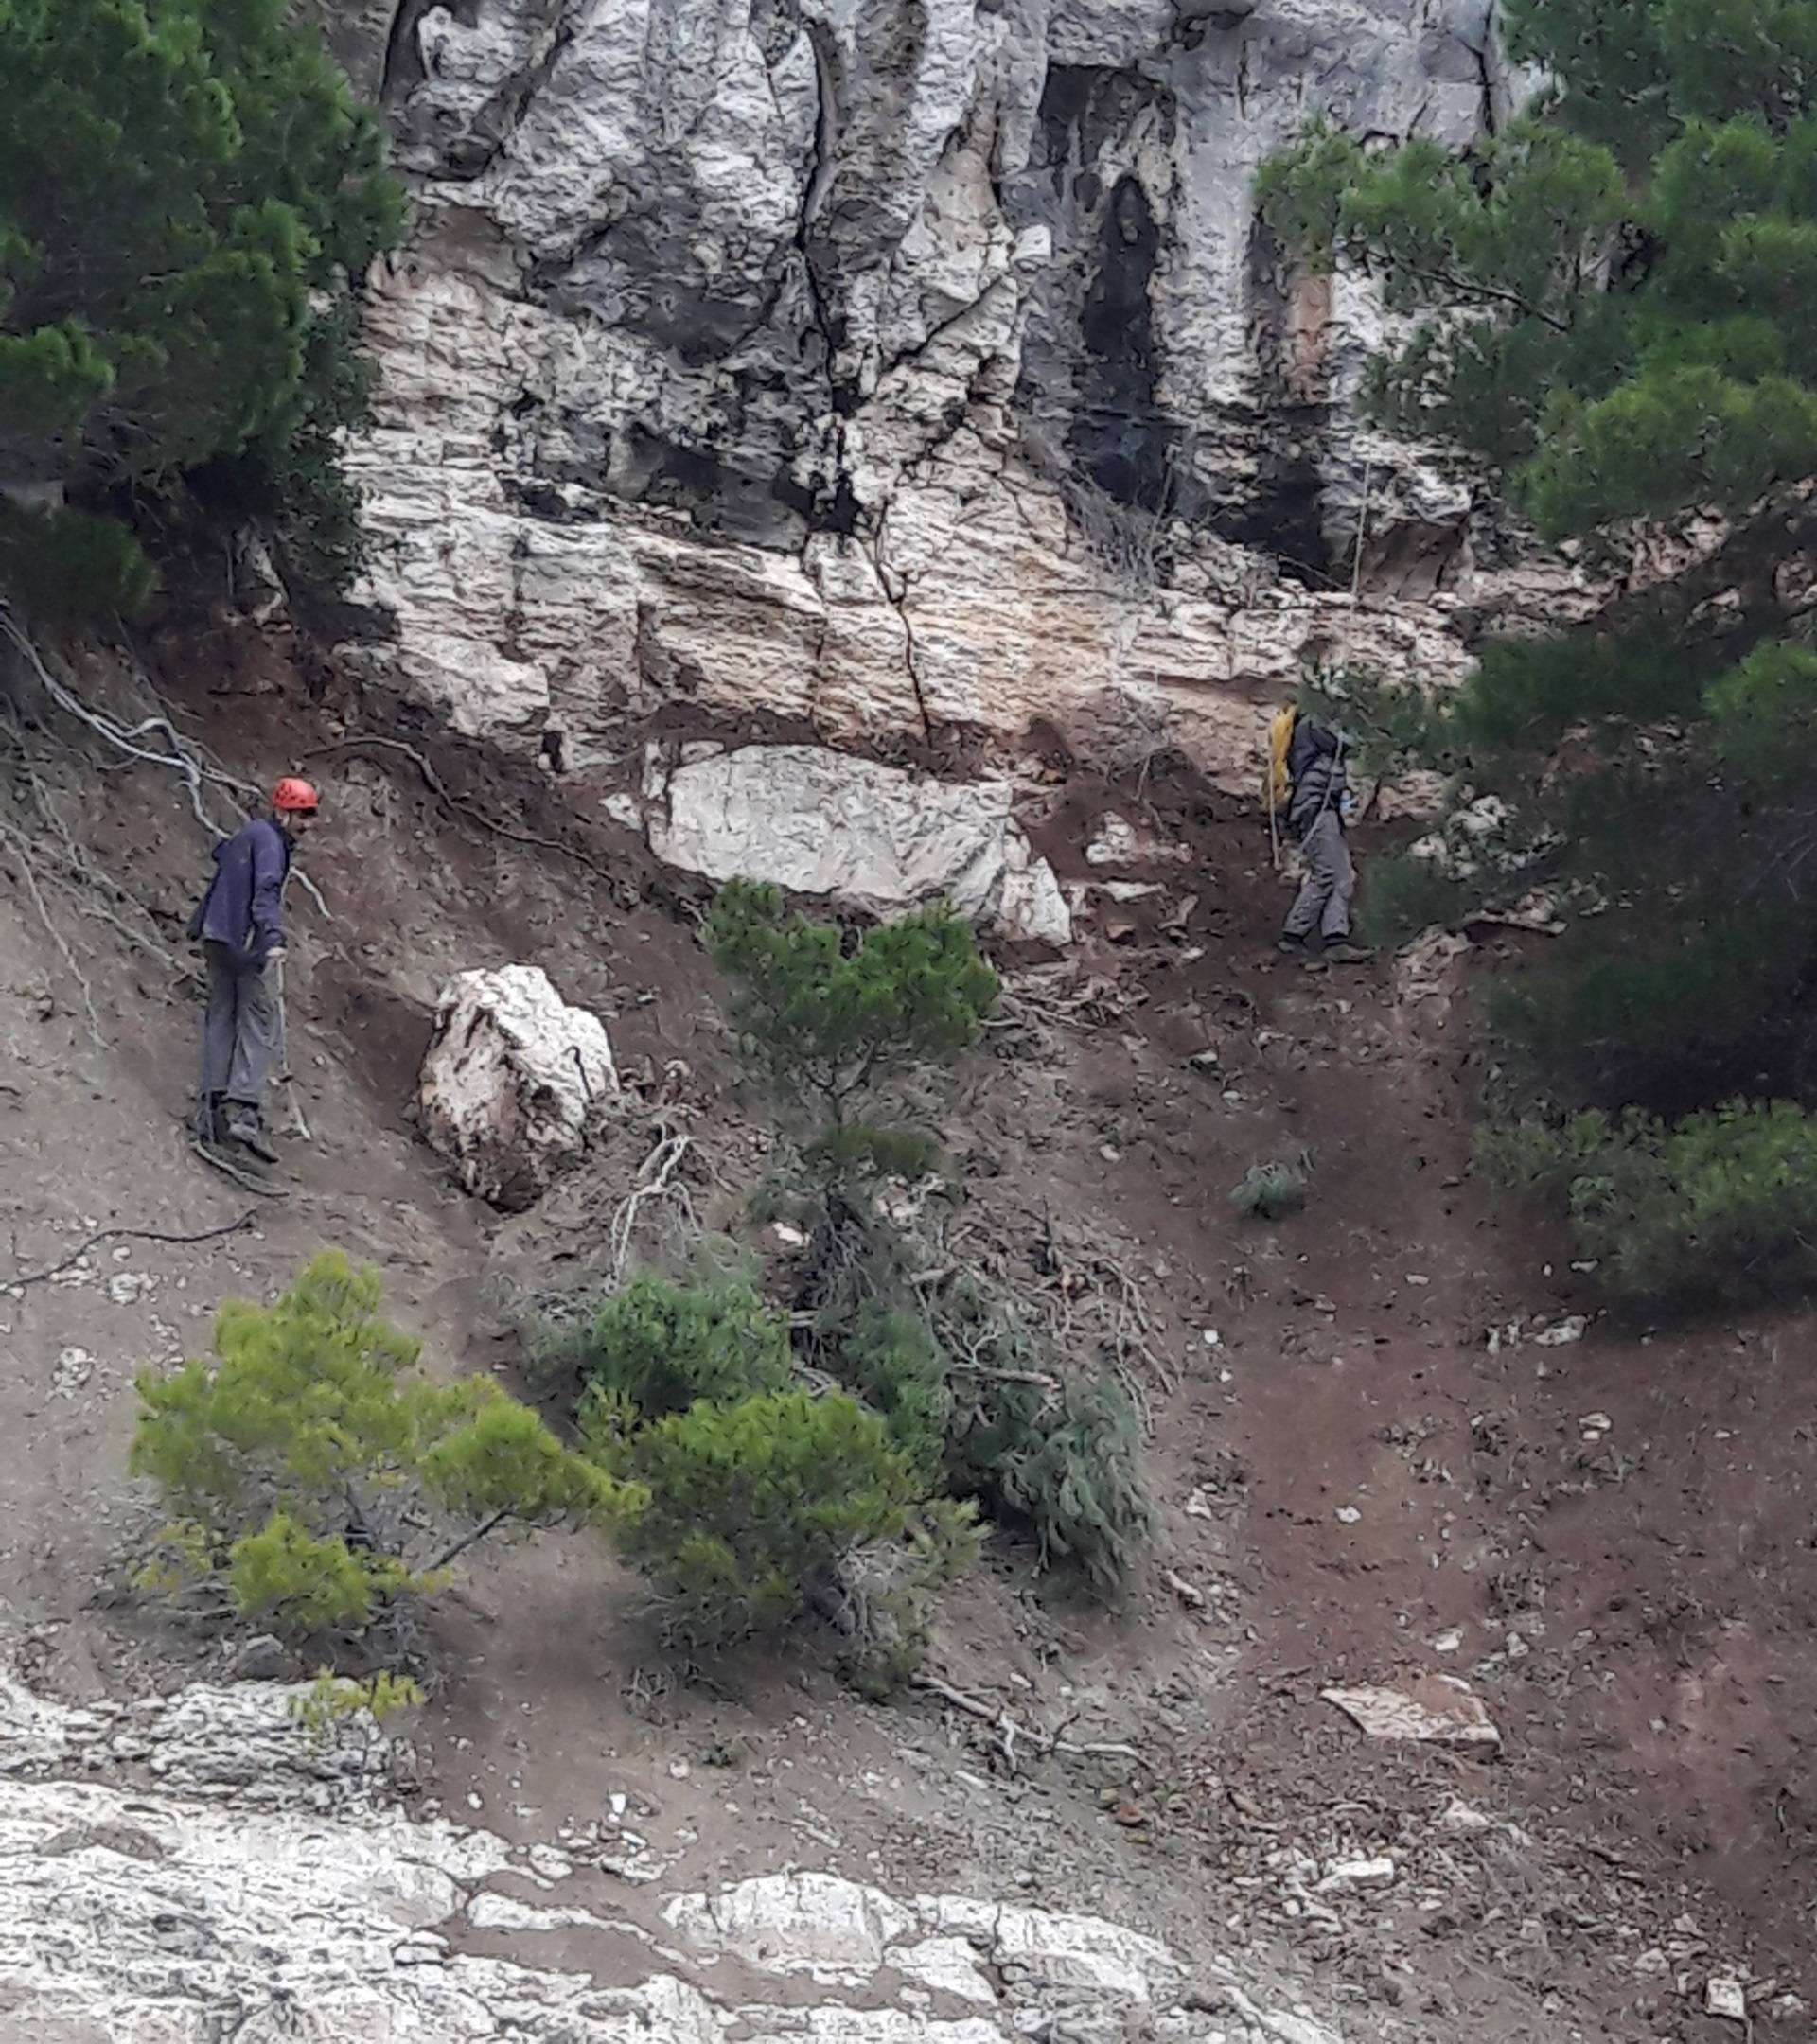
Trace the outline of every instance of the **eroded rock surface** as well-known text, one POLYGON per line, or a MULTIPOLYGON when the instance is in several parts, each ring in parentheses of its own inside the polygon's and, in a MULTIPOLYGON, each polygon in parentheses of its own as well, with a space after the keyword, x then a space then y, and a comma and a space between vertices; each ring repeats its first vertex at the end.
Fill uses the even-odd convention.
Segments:
POLYGON ((1007 756, 1040 730, 1112 769, 1175 745, 1244 791, 1262 709, 1316 656, 1442 681, 1461 671, 1468 634, 1500 613, 1581 602, 1569 573, 1508 568, 1465 474, 1364 428, 1351 400, 1382 316, 1361 290, 1296 273, 1256 218, 1256 167, 1319 113, 1370 136, 1465 141, 1501 118, 1515 89, 1494 50, 1489 0, 400 0, 399 6, 330 9, 335 48, 386 107, 421 203, 415 243, 374 285, 371 329, 383 364, 378 428, 356 452, 378 548, 366 597, 383 631, 347 649, 371 676, 433 706, 462 731, 551 754, 571 770, 630 756, 650 715, 785 718, 852 750, 960 740, 1007 756), (1397 606, 1350 600, 1360 544, 1365 594, 1397 606))
POLYGON ((512 965, 460 974, 442 992, 434 1034, 422 1066, 418 1101, 424 1133, 432 1144, 454 1161, 465 1189, 511 1211, 529 1206, 583 1150, 588 1137, 618 1088, 609 1039, 597 1015, 565 1003, 539 967, 512 965))
POLYGON ((1030 2036, 1113 2044, 1133 2033, 1173 2044, 1341 2044, 1341 2032, 1219 1957, 1187 1962, 1155 1939, 1101 1919, 956 1895, 905 1896, 822 1874, 783 1874, 657 1898, 642 1921, 559 1852, 406 1814, 393 1788, 388 1742, 344 1725, 311 1739, 290 1715, 296 1691, 267 1683, 189 1690, 148 1705, 71 1710, 0 1682, 0 2003, 6 2034, 45 2044, 213 2044, 222 2036, 341 2044, 725 2044, 739 2038, 808 2038, 827 2044, 997 2044, 1030 2036), (561 1965, 548 1964, 538 1944, 559 1935, 561 1965), (490 1949, 463 1949, 479 1931, 490 1949))

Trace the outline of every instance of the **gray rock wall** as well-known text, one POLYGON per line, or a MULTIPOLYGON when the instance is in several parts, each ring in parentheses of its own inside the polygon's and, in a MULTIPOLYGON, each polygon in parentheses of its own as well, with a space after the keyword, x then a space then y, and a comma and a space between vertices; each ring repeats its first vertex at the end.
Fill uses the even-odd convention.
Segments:
POLYGON ((379 429, 357 453, 380 549, 365 598, 385 637, 352 649, 374 676, 430 701, 465 730, 535 747, 553 730, 567 767, 627 756, 633 726, 659 707, 776 714, 846 747, 960 737, 1009 754, 1037 722, 1111 764, 1174 743, 1246 786, 1258 717, 1313 651, 1446 677, 1463 664, 1455 611, 1532 604, 1524 577, 1483 571, 1471 482, 1362 428, 1350 400, 1380 318, 1359 289, 1294 275, 1254 216, 1255 167, 1318 113, 1368 135, 1468 141, 1507 108, 1486 0, 485 0, 325 9, 354 78, 381 96, 420 204, 413 246, 374 286, 373 330, 385 366, 379 429), (1365 608, 1348 594, 1366 497, 1365 608))

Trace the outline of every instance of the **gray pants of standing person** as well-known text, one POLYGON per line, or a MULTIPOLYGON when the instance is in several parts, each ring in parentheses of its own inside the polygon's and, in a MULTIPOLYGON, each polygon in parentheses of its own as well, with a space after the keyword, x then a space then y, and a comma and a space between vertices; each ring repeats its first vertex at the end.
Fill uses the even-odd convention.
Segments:
POLYGON ((278 1024, 276 1004, 263 966, 238 964, 229 946, 209 941, 203 945, 207 970, 207 998, 201 1084, 203 1098, 223 1097, 231 1103, 262 1110, 267 1074, 276 1041, 278 1024))
POLYGON ((1350 936, 1350 912, 1355 888, 1355 874, 1341 819, 1335 807, 1328 807, 1314 819, 1300 844, 1305 877, 1284 925, 1286 937, 1304 940, 1316 928, 1326 943, 1336 943, 1350 936))

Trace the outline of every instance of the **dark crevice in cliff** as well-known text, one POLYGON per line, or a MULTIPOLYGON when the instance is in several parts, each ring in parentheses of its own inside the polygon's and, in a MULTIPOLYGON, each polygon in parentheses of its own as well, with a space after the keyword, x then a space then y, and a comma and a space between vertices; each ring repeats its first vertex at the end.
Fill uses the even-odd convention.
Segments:
POLYGON ((1100 489, 1120 504, 1158 512, 1165 497, 1177 429, 1162 413, 1158 402, 1159 359, 1149 291, 1160 246, 1160 230, 1145 189, 1132 173, 1119 180, 1104 212, 1097 263, 1082 311, 1078 404, 1068 433, 1068 445, 1082 471, 1100 489))
POLYGON ((1151 295, 1164 238, 1161 211, 1137 166, 1147 158, 1146 141, 1164 142, 1177 115, 1170 92, 1152 79, 1103 65, 1050 65, 1039 107, 1036 159, 1022 212, 1052 229, 1057 259, 1030 324, 1018 398, 1039 439, 1061 455, 1071 485, 1124 509, 1158 516, 1174 499, 1179 430, 1159 402, 1163 362, 1151 295))
POLYGON ((379 94, 380 103, 387 108, 394 107, 427 76, 417 47, 415 30, 432 0, 398 0, 386 38, 379 94))

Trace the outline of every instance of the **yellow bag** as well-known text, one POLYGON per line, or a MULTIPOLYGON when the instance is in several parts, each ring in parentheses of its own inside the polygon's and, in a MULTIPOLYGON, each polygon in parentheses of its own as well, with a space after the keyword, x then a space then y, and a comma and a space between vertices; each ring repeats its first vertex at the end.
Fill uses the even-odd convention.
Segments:
POLYGON ((1269 736, 1269 756, 1264 784, 1264 801, 1271 817, 1286 809, 1291 794, 1291 781, 1288 768, 1288 755, 1297 718, 1297 708, 1290 706, 1279 711, 1271 721, 1269 736))

